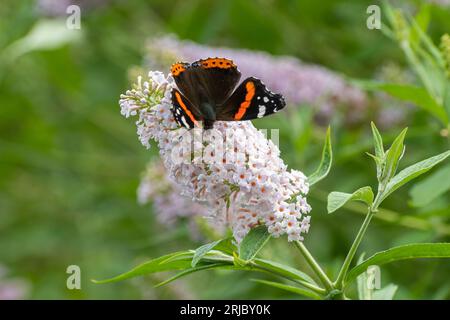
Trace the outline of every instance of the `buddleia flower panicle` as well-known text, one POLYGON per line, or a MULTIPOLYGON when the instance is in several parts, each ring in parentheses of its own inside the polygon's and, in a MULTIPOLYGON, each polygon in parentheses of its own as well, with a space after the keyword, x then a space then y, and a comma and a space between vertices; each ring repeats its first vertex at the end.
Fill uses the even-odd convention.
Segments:
POLYGON ((143 146, 150 147, 149 140, 155 140, 170 180, 177 185, 182 194, 203 205, 208 209, 207 216, 213 219, 216 223, 231 227, 235 239, 239 243, 252 227, 263 224, 267 226, 270 233, 275 237, 287 234, 288 241, 303 240, 303 234, 308 233, 310 220, 309 213, 311 209, 306 199, 309 187, 304 174, 296 170, 288 170, 280 156, 279 148, 271 141, 265 138, 264 134, 256 129, 250 121, 215 122, 212 130, 195 129, 189 130, 178 127, 171 112, 171 91, 175 86, 172 76, 166 76, 160 72, 149 72, 147 79, 139 78, 135 86, 120 97, 121 114, 126 117, 135 116, 138 136, 143 146))
POLYGON ((152 160, 147 165, 147 167, 142 177, 137 192, 138 202, 143 205, 151 202, 158 221, 165 226, 170 227, 185 219, 187 220, 191 236, 196 239, 202 238, 199 229, 207 229, 208 233, 220 236, 224 234, 225 230, 225 226, 214 221, 208 218, 208 211, 207 207, 197 202, 182 194, 182 191, 178 185, 172 181, 168 179, 166 171, 161 161, 152 160), (196 217, 203 217, 207 218, 199 227, 198 223, 200 222, 196 217))

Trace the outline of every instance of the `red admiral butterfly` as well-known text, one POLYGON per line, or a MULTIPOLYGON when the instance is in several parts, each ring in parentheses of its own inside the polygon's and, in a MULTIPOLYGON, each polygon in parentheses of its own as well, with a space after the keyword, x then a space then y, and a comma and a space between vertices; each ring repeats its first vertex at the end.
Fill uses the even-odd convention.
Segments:
POLYGON ((276 112, 285 107, 285 102, 282 95, 270 92, 260 80, 253 77, 247 78, 234 90, 240 78, 241 74, 236 65, 231 60, 223 58, 210 58, 199 60, 189 64, 180 62, 172 65, 171 72, 179 90, 174 88, 172 92, 173 114, 176 121, 179 125, 188 128, 200 127, 199 122, 204 121, 203 129, 211 129, 215 121, 234 121, 249 120, 263 117, 276 112))

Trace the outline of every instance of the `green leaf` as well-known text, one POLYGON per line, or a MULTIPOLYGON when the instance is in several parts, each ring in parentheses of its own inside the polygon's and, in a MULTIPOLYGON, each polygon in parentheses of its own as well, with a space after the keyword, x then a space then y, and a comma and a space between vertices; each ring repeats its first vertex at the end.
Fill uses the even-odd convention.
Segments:
POLYGON ((347 274, 346 279, 347 284, 356 278, 360 274, 366 271, 369 266, 374 265, 380 266, 388 263, 406 259, 427 258, 450 258, 450 243, 421 243, 419 244, 411 244, 395 247, 375 254, 356 266, 347 274))
POLYGON ((384 152, 383 141, 381 135, 375 125, 374 122, 371 122, 371 126, 373 135, 374 145, 375 152, 375 156, 381 159, 383 159, 385 153, 384 152))
POLYGON ((424 160, 417 163, 406 168, 401 171, 390 180, 380 198, 377 204, 379 204, 388 196, 393 192, 408 182, 417 177, 425 173, 439 163, 445 160, 450 154, 450 150, 433 157, 424 160))
POLYGON ((264 280, 258 279, 252 279, 252 281, 263 284, 280 289, 297 294, 318 300, 323 298, 322 297, 314 292, 313 292, 309 290, 289 285, 282 283, 264 280))
POLYGON ((285 277, 308 282, 312 284, 317 285, 315 281, 311 277, 305 273, 301 271, 286 265, 281 264, 277 262, 257 258, 253 261, 256 266, 256 268, 260 267, 261 268, 285 277))
POLYGON ((160 257, 141 264, 127 272, 121 274, 115 277, 109 279, 101 280, 91 280, 95 283, 101 284, 115 282, 143 275, 148 274, 165 271, 188 269, 191 265, 191 260, 193 253, 189 251, 180 251, 182 252, 177 252, 166 255, 160 257), (189 258, 182 259, 170 260, 169 259, 176 256, 180 256, 182 254, 191 254, 189 258))
POLYGON ((192 259, 191 266, 194 267, 195 267, 198 262, 211 250, 215 248, 218 244, 224 240, 225 239, 219 239, 221 240, 214 241, 214 242, 203 245, 196 249, 194 255, 192 259))
MULTIPOLYGON (((192 259, 195 251, 191 250, 184 251, 176 252, 166 255, 160 257, 141 264, 131 270, 109 279, 101 280, 91 280, 95 283, 99 283, 99 284, 115 282, 139 276, 166 271, 185 270, 190 270, 192 259)), ((203 267, 207 265, 218 264, 224 264, 233 265, 233 257, 227 255, 222 252, 214 250, 212 250, 203 256, 203 261, 197 263, 196 267, 203 267)))
POLYGON ((215 246, 215 250, 218 250, 230 255, 231 255, 238 250, 238 249, 234 243, 234 238, 230 237, 225 239, 224 239, 215 246))
POLYGON ((180 272, 174 276, 156 285, 155 286, 155 287, 159 287, 167 284, 175 280, 195 272, 211 269, 223 267, 228 266, 226 267, 230 266, 229 264, 219 263, 215 263, 213 264, 209 264, 201 266, 199 266, 187 269, 180 272))
POLYGON ((312 174, 308 178, 308 182, 310 186, 315 184, 326 177, 330 170, 332 163, 332 157, 331 134, 331 130, 329 126, 326 135, 326 140, 323 149, 322 154, 321 161, 317 170, 312 174))
POLYGON ((396 138, 392 144, 389 150, 386 152, 385 163, 381 177, 380 182, 382 184, 386 184, 395 174, 397 170, 399 162, 403 154, 404 150, 404 146, 403 142, 407 131, 406 127, 396 138))
POLYGON ((378 180, 380 180, 383 171, 385 159, 385 155, 383 143, 381 135, 373 122, 371 122, 371 125, 373 136, 375 155, 368 153, 367 154, 372 157, 375 161, 376 165, 377 175, 378 180))
POLYGON ((244 261, 248 261, 252 260, 267 242, 271 236, 266 227, 267 226, 259 226, 255 228, 252 228, 246 236, 242 241, 239 248, 239 258, 244 261))
POLYGON ((435 99, 431 96, 425 88, 406 84, 399 84, 360 80, 356 80, 351 82, 367 90, 380 90, 385 92, 398 99, 413 103, 427 112, 439 119, 443 124, 447 125, 448 121, 448 117, 443 107, 437 103, 435 99))
POLYGON ((394 284, 388 284, 388 285, 378 290, 373 291, 372 300, 393 300, 393 298, 398 288, 398 286, 394 284))
POLYGON ((328 200, 327 207, 328 213, 332 213, 340 208, 350 201, 361 201, 365 203, 369 206, 372 204, 374 197, 371 187, 365 186, 355 191, 354 193, 332 192, 328 196, 328 200))
POLYGON ((6 48, 4 50, 1 56, 5 58, 8 62, 12 62, 19 57, 29 52, 41 50, 53 50, 74 42, 80 40, 82 34, 81 30, 76 30, 76 31, 68 29, 63 21, 56 19, 51 20, 41 20, 34 25, 27 35, 14 42, 6 48))
POLYGON ((450 190, 450 165, 446 165, 446 166, 438 169, 427 177, 421 181, 415 184, 411 189, 410 193, 411 199, 410 204, 415 207, 423 207, 429 204, 439 197, 444 194, 450 190))

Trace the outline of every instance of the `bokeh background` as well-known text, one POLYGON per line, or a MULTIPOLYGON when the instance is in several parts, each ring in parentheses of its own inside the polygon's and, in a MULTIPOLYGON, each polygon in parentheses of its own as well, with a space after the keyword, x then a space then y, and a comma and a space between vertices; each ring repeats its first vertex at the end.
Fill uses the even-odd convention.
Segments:
MULTIPOLYGON (((135 124, 121 116, 117 100, 139 74, 145 74, 150 66, 169 66, 174 53, 163 46, 156 48, 152 39, 167 39, 180 46, 202 45, 206 46, 261 51, 274 56, 290 56, 295 62, 312 68, 312 76, 323 74, 343 83, 352 79, 382 79, 392 81, 416 81, 398 45, 378 30, 368 30, 366 8, 375 1, 246 0, 212 1, 208 0, 146 1, 131 0, 59 1, 55 0, 23 1, 1 0, 0 8, 0 298, 65 299, 169 299, 192 298, 221 299, 298 298, 293 295, 248 281, 265 276, 241 272, 209 271, 192 275, 158 289, 152 287, 168 275, 151 276, 113 284, 95 285, 89 279, 101 279, 126 271, 141 261, 172 251, 197 247, 215 236, 198 218, 183 217, 167 222, 152 201, 144 205, 137 203, 137 190, 148 161, 158 161, 157 147, 146 149, 137 141, 135 124), (81 7, 81 30, 66 29, 66 7, 75 3, 81 7), (80 266, 82 277, 81 290, 68 290, 66 268, 73 264, 80 266)), ((370 121, 374 120, 382 130, 388 145, 404 126, 409 126, 403 166, 444 151, 449 147, 448 131, 421 109, 383 94, 355 88, 362 99, 355 107, 346 95, 339 92, 326 92, 328 100, 290 104, 288 116, 281 114, 254 122, 260 128, 280 128, 280 147, 284 161, 309 175, 318 164, 327 124, 332 126, 335 161, 329 177, 312 190, 308 199, 313 208, 311 229, 304 242, 331 274, 336 274, 365 213, 363 206, 351 205, 333 215, 326 215, 326 196, 331 190, 350 191, 364 185, 376 185, 375 166, 365 152, 371 150, 370 121)), ((405 243, 449 241, 450 236, 450 196, 446 185, 430 198, 420 199, 421 190, 408 186, 393 195, 373 222, 361 247, 368 254, 405 243)), ((450 299, 450 266, 448 261, 416 260, 396 263, 382 268, 382 282, 399 284, 397 299, 450 299)), ((450 31, 450 10, 447 1, 429 1, 431 19, 427 30, 431 38, 437 45, 442 34, 450 31)), ((292 265, 305 266, 294 249, 282 240, 275 240, 264 250, 263 255, 292 265)), ((414 14, 424 1, 395 1, 394 5, 414 14)), ((433 170, 435 180, 450 181, 449 163, 433 170)), ((289 83, 289 76, 275 71, 271 83, 289 83)))

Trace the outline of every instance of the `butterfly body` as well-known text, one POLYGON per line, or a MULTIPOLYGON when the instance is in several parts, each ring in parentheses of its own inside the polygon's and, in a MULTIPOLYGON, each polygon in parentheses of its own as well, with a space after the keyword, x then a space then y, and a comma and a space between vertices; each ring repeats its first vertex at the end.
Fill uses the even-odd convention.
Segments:
POLYGON ((270 92, 260 80, 252 77, 246 79, 236 87, 241 75, 235 64, 230 60, 223 58, 207 58, 190 63, 177 63, 172 66, 171 71, 178 88, 172 90, 173 114, 175 119, 178 124, 187 128, 201 127, 200 123, 203 122, 203 129, 211 129, 215 121, 239 121, 255 119, 274 113, 285 107, 285 101, 281 95, 270 92))

